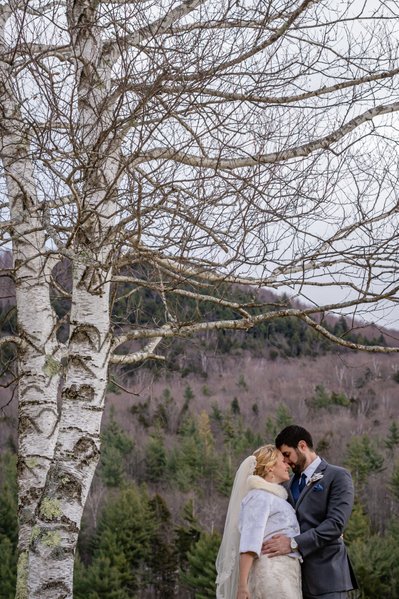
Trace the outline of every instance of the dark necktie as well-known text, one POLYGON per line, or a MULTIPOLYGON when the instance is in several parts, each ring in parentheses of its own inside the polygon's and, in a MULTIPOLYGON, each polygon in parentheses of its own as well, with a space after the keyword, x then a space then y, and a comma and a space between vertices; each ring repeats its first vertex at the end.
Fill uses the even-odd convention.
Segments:
POLYGON ((303 489, 306 485, 306 476, 303 472, 300 478, 296 476, 295 477, 292 484, 291 488, 291 492, 294 500, 295 502, 296 503, 303 489))

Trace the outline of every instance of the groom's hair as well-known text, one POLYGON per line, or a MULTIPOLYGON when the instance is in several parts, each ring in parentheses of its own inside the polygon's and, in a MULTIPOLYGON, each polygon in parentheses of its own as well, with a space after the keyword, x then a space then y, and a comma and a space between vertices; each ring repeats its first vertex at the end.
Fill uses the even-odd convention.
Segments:
POLYGON ((277 448, 280 448, 283 444, 289 447, 296 448, 300 441, 305 441, 309 448, 313 450, 313 441, 310 433, 304 428, 300 426, 296 425, 289 425, 280 432, 277 436, 275 440, 275 444, 277 448))

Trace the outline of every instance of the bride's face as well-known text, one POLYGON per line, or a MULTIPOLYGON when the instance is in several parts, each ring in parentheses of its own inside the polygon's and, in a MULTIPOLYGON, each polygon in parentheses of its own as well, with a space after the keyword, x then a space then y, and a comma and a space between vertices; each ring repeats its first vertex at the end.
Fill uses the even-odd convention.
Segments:
POLYGON ((279 483, 281 482, 288 481, 290 477, 289 470, 289 465, 285 463, 283 454, 279 450, 276 464, 273 466, 272 471, 274 478, 275 482, 279 483))

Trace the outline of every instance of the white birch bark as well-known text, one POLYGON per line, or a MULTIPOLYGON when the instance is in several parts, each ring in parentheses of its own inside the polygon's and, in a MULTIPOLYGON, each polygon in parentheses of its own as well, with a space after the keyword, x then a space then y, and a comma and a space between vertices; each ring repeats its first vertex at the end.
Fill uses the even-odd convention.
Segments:
POLYGON ((94 13, 90 13, 90 3, 75 2, 69 14, 72 30, 77 32, 73 41, 80 67, 78 73, 79 125, 81 132, 78 144, 90 173, 82 187, 80 198, 82 213, 73 249, 72 280, 72 301, 70 317, 70 333, 66 355, 66 370, 61 396, 61 411, 57 443, 37 516, 35 540, 31 546, 28 579, 29 597, 33 599, 52 599, 73 597, 73 563, 82 514, 100 454, 100 429, 103 412, 110 350, 110 309, 109 300, 111 277, 111 248, 104 240, 112 224, 113 201, 109 191, 117 177, 116 169, 114 133, 99 143, 99 139, 109 121, 106 110, 99 119, 100 106, 109 91, 110 74, 101 62, 102 44, 94 13), (83 21, 84 27, 74 26, 83 21))
MULTIPOLYGON (((20 111, 8 82, 11 78, 10 68, 5 63, 0 62, 3 105, 3 113, 1 121, 1 142, 4 169, 10 206, 10 214, 13 225, 13 250, 19 338, 20 336, 18 373, 20 382, 18 388, 19 418, 18 436, 19 442, 18 459, 19 511, 19 549, 17 597, 22 599, 29 596, 27 581, 31 565, 29 557, 39 503, 53 456, 58 430, 58 418, 57 397, 61 366, 59 361, 54 314, 50 300, 50 262, 46 259, 45 234, 37 212, 37 199, 34 185, 33 168, 29 155, 28 131, 21 129, 20 111)), ((5 30, 1 28, 1 40, 5 30)))

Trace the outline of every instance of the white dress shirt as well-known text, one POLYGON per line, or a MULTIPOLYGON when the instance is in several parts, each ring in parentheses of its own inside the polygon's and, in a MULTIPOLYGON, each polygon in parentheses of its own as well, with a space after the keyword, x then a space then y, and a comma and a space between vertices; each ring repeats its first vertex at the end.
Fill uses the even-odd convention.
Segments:
POLYGON ((317 468, 321 462, 321 459, 318 455, 307 467, 303 472, 302 474, 305 474, 306 478, 306 483, 308 482, 315 472, 317 468))

